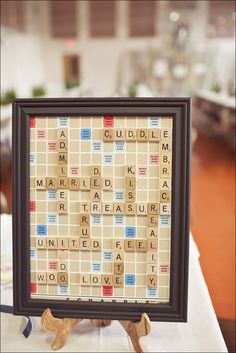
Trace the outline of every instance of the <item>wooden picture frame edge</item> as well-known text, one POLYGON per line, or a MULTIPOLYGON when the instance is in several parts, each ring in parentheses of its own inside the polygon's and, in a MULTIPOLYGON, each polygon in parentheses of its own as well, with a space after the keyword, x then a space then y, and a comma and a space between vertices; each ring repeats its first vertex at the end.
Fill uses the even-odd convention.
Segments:
MULTIPOLYGON (((53 99, 18 99, 14 101, 13 106, 13 215, 13 249, 14 315, 25 315, 40 316, 48 306, 57 317, 75 317, 94 319, 140 320, 142 313, 146 312, 153 321, 187 322, 187 318, 189 235, 189 203, 190 177, 191 117, 190 98, 97 98, 53 99), (28 156, 29 148, 28 144, 29 134, 28 124, 30 115, 77 115, 82 115, 79 110, 84 111, 84 116, 103 112, 108 115, 129 114, 147 115, 163 112, 163 114, 175 115, 175 136, 182 137, 178 142, 182 143, 174 147, 174 162, 173 191, 177 180, 183 192, 177 196, 183 212, 176 208, 177 213, 174 218, 176 223, 172 228, 173 232, 178 226, 179 238, 175 239, 172 233, 171 244, 171 273, 175 274, 170 283, 170 304, 101 303, 91 302, 64 302, 53 300, 37 300, 29 298, 29 280, 28 276, 29 258, 27 251, 29 247, 29 236, 27 239, 27 232, 29 235, 29 199, 28 156), (177 168, 179 162, 181 167, 177 168)), ((173 204, 178 204, 174 197, 173 204)))

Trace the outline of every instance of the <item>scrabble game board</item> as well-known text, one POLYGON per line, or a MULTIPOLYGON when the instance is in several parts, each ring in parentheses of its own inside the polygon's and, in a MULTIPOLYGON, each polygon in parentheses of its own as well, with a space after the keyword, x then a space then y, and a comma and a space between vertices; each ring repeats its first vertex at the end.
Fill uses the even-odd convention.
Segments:
POLYGON ((172 118, 168 116, 95 116, 49 117, 31 116, 30 121, 30 255, 31 298, 84 301, 146 303, 169 303, 171 231, 172 124, 172 118))

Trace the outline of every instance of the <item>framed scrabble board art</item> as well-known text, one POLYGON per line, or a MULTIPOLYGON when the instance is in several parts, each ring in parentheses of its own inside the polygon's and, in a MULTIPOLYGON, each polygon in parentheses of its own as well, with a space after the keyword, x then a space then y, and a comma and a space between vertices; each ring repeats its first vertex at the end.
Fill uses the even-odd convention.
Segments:
POLYGON ((162 321, 186 321, 187 316, 189 212, 190 119, 190 100, 183 98, 136 99, 120 98, 98 99, 18 99, 13 104, 14 205, 13 219, 14 247, 14 314, 19 315, 41 315, 46 308, 50 308, 55 316, 100 319, 139 320, 143 312, 147 313, 151 320, 162 321))

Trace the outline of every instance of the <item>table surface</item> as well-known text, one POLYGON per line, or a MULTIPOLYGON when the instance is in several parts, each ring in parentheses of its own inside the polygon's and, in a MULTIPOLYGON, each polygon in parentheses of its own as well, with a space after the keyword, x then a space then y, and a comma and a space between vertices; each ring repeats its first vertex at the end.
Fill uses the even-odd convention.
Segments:
MULTIPOLYGON (((151 333, 147 336, 142 338, 141 342, 145 352, 228 352, 222 336, 205 281, 199 263, 199 252, 191 236, 190 245, 189 288, 188 313, 188 323, 174 323, 152 322, 152 326, 151 333)), ((117 321, 113 321, 111 326, 104 328, 97 328, 91 325, 89 320, 83 320, 74 330, 71 334, 65 346, 59 352, 134 352, 132 345, 127 334, 117 321)), ((3 352, 52 352, 50 345, 55 335, 43 330, 40 323, 40 318, 32 318, 33 326, 32 334, 26 340, 21 333, 26 322, 25 318, 12 316, 7 314, 1 314, 1 348, 3 352)), ((1 215, 1 246, 2 292, 1 303, 4 304, 12 305, 11 240, 11 216, 7 215, 1 215)))

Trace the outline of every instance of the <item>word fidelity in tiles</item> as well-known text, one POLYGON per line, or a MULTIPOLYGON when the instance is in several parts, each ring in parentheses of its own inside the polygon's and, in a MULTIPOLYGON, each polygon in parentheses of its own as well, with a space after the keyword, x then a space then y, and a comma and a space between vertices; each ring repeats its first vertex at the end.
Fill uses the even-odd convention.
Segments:
POLYGON ((30 122, 30 221, 31 225, 30 238, 31 298, 38 298, 87 301, 168 303, 169 299, 169 286, 171 215, 172 139, 172 117, 136 117, 132 116, 122 117, 33 117, 30 122))

